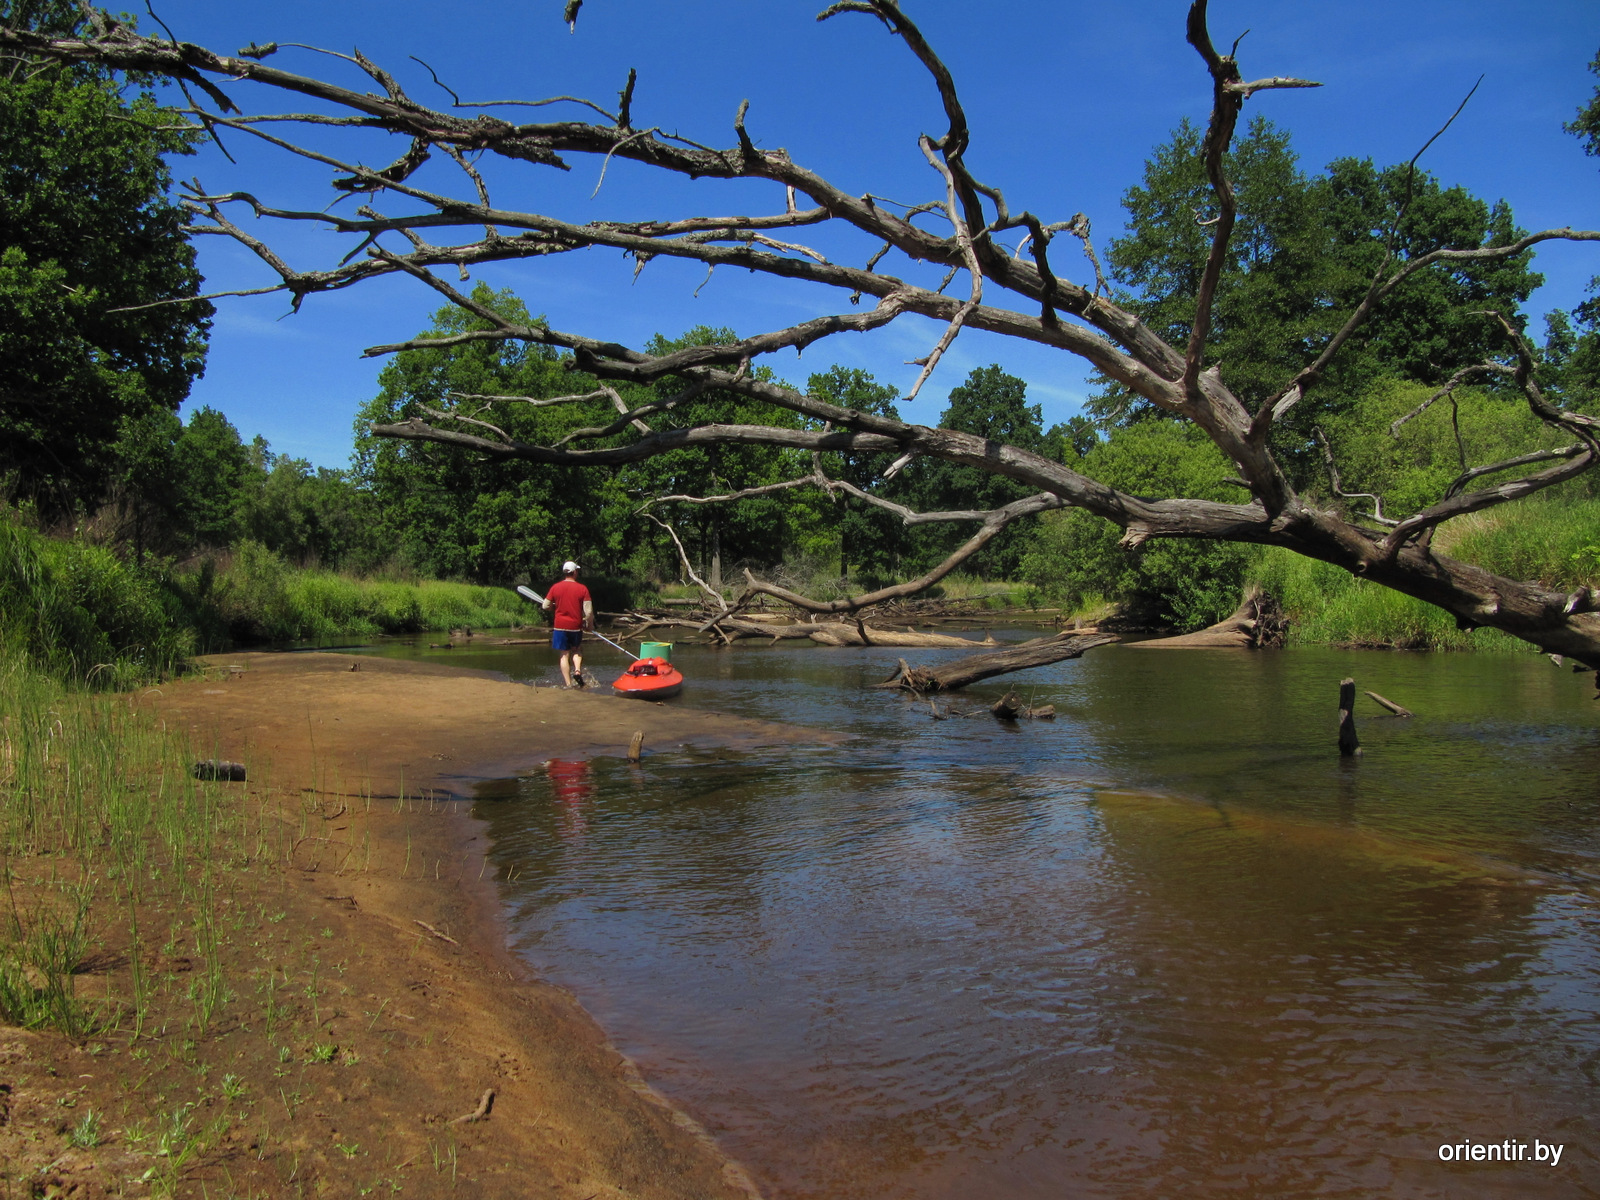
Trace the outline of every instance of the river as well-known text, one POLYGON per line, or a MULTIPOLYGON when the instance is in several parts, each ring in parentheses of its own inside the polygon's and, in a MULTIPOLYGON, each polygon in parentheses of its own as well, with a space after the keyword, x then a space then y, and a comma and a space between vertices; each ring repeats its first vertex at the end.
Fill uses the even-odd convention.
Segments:
MULTIPOLYGON (((1356 652, 1309 648, 1270 652, 1097 649, 1082 659, 988 683, 952 699, 961 716, 871 688, 904 652, 789 644, 677 650, 688 684, 678 703, 857 734, 853 741, 734 755, 653 746, 643 761, 554 762, 528 778, 484 782, 474 808, 488 822, 517 950, 548 977, 572 990, 657 1088, 701 1121, 774 1198, 1363 1197, 1595 1196, 1597 1084, 1600 1080, 1600 713, 1592 683, 1538 656, 1356 652), (1361 699, 1362 757, 1341 761, 1334 745, 1338 680, 1348 675, 1416 712, 1404 721, 1361 699), (1059 712, 1055 721, 996 722, 985 708, 1008 687, 1059 712)), ((526 679, 553 675, 551 651, 540 647, 450 657, 526 679)))

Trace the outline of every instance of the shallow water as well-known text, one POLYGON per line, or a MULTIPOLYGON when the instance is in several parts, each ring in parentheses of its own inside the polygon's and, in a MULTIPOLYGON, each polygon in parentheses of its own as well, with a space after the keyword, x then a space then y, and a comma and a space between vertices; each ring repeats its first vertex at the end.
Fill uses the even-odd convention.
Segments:
MULTIPOLYGON (((1595 1196, 1595 1096, 1600 1077, 1599 714, 1591 683, 1539 658, 1298 650, 1270 653, 1107 649, 1008 681, 1028 699, 1058 706, 1058 720, 1001 725, 982 710, 1008 686, 995 680, 954 700, 975 715, 935 721, 926 705, 870 689, 904 652, 783 646, 679 650, 687 705, 856 732, 857 740, 738 756, 664 750, 642 762, 557 763, 534 777, 484 784, 476 809, 489 823, 519 952, 578 996, 657 1087, 702 1121, 773 1197, 1595 1196), (1345 674, 1420 714, 1405 722, 1361 700, 1363 758, 1341 762, 1334 748, 1337 684, 1345 674), (1522 1142, 1531 1161, 1536 1141, 1563 1145, 1561 1163, 1440 1162, 1440 1144, 1522 1142)), ((481 655, 516 678, 551 672, 548 649, 481 655)))

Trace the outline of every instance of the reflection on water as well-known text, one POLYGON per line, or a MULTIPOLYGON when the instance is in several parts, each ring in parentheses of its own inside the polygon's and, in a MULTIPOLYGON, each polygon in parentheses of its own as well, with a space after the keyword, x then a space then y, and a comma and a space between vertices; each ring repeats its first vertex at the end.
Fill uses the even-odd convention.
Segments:
MULTIPOLYGON (((583 1000, 656 1085, 700 1118, 776 1197, 1594 1196, 1595 1092, 1600 1065, 1596 833, 1600 726, 1590 684, 1531 656, 1105 651, 1008 681, 1059 720, 1002 726, 981 711, 1008 683, 972 689, 970 718, 932 721, 926 707, 865 688, 892 669, 894 652, 781 648, 680 652, 687 704, 858 732, 856 742, 737 756, 687 752, 546 768, 544 774, 485 786, 477 811, 489 821, 520 952, 583 1000), (1334 749, 1337 682, 1346 673, 1420 714, 1412 721, 1363 714, 1364 758, 1342 763, 1334 749), (1565 1145, 1561 1166, 1439 1162, 1440 1144, 1534 1140, 1565 1145)), ((495 666, 526 678, 543 661, 495 666)))

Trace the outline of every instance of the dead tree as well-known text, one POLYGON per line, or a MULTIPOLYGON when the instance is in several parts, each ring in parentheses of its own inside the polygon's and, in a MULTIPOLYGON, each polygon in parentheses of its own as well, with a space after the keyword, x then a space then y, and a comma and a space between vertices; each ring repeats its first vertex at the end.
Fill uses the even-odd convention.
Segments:
POLYGON ((922 455, 1009 477, 1035 494, 992 512, 913 513, 825 473, 817 456, 810 474, 772 487, 816 487, 895 510, 907 522, 954 521, 978 526, 962 547, 921 579, 859 597, 814 602, 753 579, 748 586, 814 612, 849 612, 910 594, 947 574, 1013 521, 1061 507, 1081 507, 1121 526, 1128 548, 1155 537, 1208 538, 1284 547, 1446 609, 1464 629, 1485 625, 1600 668, 1600 590, 1567 592, 1494 574, 1434 552, 1430 534, 1446 520, 1518 500, 1591 470, 1600 454, 1600 421, 1551 404, 1534 378, 1532 351, 1504 315, 1505 359, 1480 368, 1512 378, 1537 418, 1569 439, 1567 446, 1466 468, 1437 501, 1391 525, 1320 508, 1298 495, 1272 452, 1274 428, 1320 384, 1333 360, 1407 279, 1443 264, 1503 261, 1549 240, 1600 241, 1600 232, 1553 227, 1500 246, 1445 248, 1402 260, 1391 243, 1364 296, 1325 344, 1272 394, 1251 403, 1228 387, 1228 363, 1206 364, 1214 301, 1235 229, 1236 201, 1222 164, 1244 104, 1261 90, 1318 86, 1281 75, 1246 81, 1233 55, 1218 52, 1207 28, 1207 0, 1193 0, 1186 32, 1212 82, 1212 111, 1202 150, 1216 206, 1191 329, 1175 346, 1104 292, 1063 275, 1062 235, 1093 253, 1084 219, 1047 220, 976 177, 966 161, 973 134, 950 72, 896 0, 838 0, 818 18, 863 15, 896 37, 929 72, 945 131, 918 139, 935 195, 910 207, 844 189, 779 150, 761 150, 746 129, 747 102, 733 118, 734 143, 721 149, 633 121, 633 73, 614 108, 562 96, 525 105, 573 104, 584 118, 513 124, 482 104, 438 112, 415 100, 392 73, 358 53, 334 55, 365 77, 356 88, 268 65, 275 43, 224 56, 178 39, 142 36, 103 14, 81 39, 0 28, 0 52, 167 77, 184 87, 197 132, 258 139, 336 170, 336 192, 368 197, 355 211, 279 209, 250 191, 209 192, 195 181, 187 199, 194 234, 231 238, 255 253, 276 280, 252 292, 285 291, 296 309, 306 297, 389 275, 409 275, 481 319, 483 330, 369 348, 368 356, 496 339, 558 347, 600 390, 538 403, 610 401, 611 417, 548 446, 520 443, 484 417, 448 407, 373 430, 381 436, 442 444, 538 466, 614 466, 682 448, 751 443, 812 452, 893 453, 892 473, 922 455), (761 356, 841 333, 878 331, 908 313, 943 324, 908 394, 913 397, 961 330, 972 328, 1040 344, 1077 357, 1172 417, 1195 423, 1235 465, 1249 499, 1239 503, 1134 497, 1019 447, 834 406, 767 380, 751 367, 761 356), (849 299, 844 311, 726 343, 650 355, 597 336, 511 321, 466 296, 434 270, 579 252, 590 247, 622 251, 642 265, 662 255, 819 285, 849 299), (777 192, 771 211, 731 216, 581 222, 499 203, 507 183, 489 168, 569 170, 572 156, 588 156, 602 174, 613 158, 696 180, 767 180, 777 192), (732 392, 802 417, 799 428, 756 424, 653 429, 650 418, 712 388, 732 392), (255 218, 315 224, 349 238, 349 251, 335 266, 299 270, 232 217, 238 211, 255 218), (380 168, 290 139, 296 127, 354 139, 385 131, 400 140, 393 162, 380 168), (822 225, 859 234, 865 266, 842 261, 796 239, 822 225), (308 102, 313 111, 244 113, 235 98, 261 89, 308 102), (436 153, 459 167, 460 191, 439 192, 412 177, 436 153), (676 380, 675 393, 629 408, 613 385, 676 380), (884 269, 886 265, 931 266, 944 282, 926 285, 884 269))

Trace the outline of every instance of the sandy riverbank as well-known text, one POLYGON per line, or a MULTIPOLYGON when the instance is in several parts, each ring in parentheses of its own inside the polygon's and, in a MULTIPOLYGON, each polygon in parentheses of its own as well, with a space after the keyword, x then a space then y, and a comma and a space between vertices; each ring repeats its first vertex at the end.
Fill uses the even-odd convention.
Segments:
MULTIPOLYGON (((234 654, 209 658, 206 673, 148 691, 138 702, 191 737, 199 753, 247 763, 250 779, 228 795, 275 798, 280 855, 239 952, 236 1018, 216 1037, 238 1091, 258 1104, 196 1161, 175 1192, 248 1195, 467 1194, 496 1197, 749 1197, 755 1187, 689 1119, 656 1097, 569 994, 541 981, 507 952, 480 828, 466 810, 471 781, 535 770, 549 758, 624 754, 633 732, 643 730, 646 755, 686 745, 733 747, 837 738, 836 734, 765 724, 689 708, 512 684, 473 670, 334 654, 234 654), (294 1008, 273 1007, 275 958, 295 981, 294 1008), (272 1033, 273 1014, 289 1011, 301 1022, 298 1034, 272 1033), (487 1120, 457 1121, 494 1089, 487 1120), (319 1047, 337 1047, 331 1063, 318 1064, 319 1047), (277 1055, 261 1038, 263 1020, 277 1055)), ((53 1092, 77 1076, 74 1105, 116 1113, 115 1050, 71 1049, 50 1035, 10 1032, 0 1039, 0 1070, 10 1082, 14 1133, 50 1119, 53 1092)), ((95 1154, 60 1155, 44 1173, 60 1195, 118 1195, 143 1158, 112 1138, 95 1154)), ((205 1071, 195 1091, 212 1104, 205 1071)))

